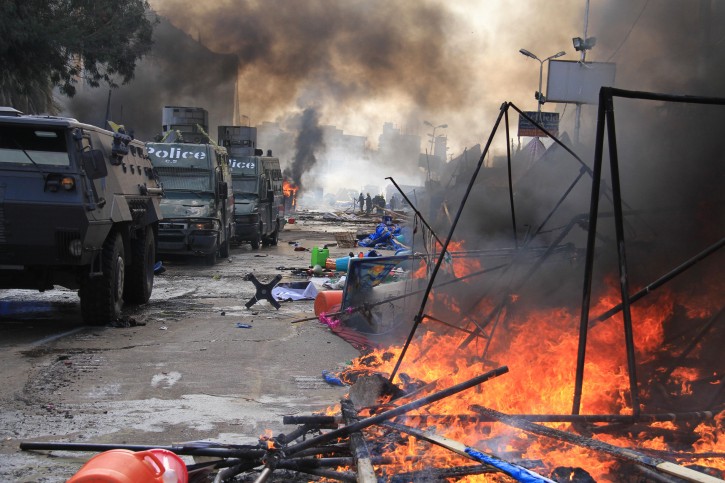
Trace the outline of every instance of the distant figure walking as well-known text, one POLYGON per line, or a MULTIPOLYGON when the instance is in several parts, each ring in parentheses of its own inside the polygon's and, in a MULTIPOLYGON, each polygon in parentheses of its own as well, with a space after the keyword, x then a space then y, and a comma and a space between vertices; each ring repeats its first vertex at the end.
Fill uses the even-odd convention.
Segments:
POLYGON ((359 196, 358 200, 360 207, 360 211, 362 212, 364 211, 364 207, 365 199, 362 192, 361 192, 359 196))
POLYGON ((365 199, 365 210, 367 214, 370 214, 372 210, 372 199, 369 193, 367 193, 367 195, 365 199))
POLYGON ((397 205, 397 200, 395 195, 394 193, 391 197, 389 204, 391 210, 395 210, 397 205))

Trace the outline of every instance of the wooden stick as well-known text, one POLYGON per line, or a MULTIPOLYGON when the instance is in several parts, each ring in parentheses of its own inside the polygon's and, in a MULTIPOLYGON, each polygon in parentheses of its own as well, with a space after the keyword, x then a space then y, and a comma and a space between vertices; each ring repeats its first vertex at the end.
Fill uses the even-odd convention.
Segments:
MULTIPOLYGON (((377 483, 377 478, 371 460, 371 456, 365 440, 361 432, 357 431, 350 435, 350 444, 353 454, 355 465, 357 472, 357 483, 377 483)), ((359 420, 357 412, 354 408, 352 401, 348 399, 341 402, 341 411, 346 424, 351 424, 359 420)))

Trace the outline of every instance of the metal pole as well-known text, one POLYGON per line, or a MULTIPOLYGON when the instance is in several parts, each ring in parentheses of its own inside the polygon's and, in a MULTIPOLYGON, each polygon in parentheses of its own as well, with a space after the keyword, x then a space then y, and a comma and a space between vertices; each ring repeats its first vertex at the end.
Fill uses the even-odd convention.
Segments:
POLYGON ((628 276, 624 235, 622 205, 616 136, 613 102, 611 100, 606 113, 607 119, 607 128, 610 158, 610 167, 612 179, 612 189, 615 226, 620 278, 620 288, 622 300, 622 312, 624 323, 624 331, 633 415, 636 419, 640 413, 639 397, 637 383, 635 352, 629 293, 628 276))
POLYGON ((442 247, 443 243, 438 237, 430 225, 426 221, 425 219, 415 206, 391 176, 384 178, 390 180, 405 200, 411 207, 422 222, 431 233, 439 244, 440 244, 442 247))
MULTIPOLYGON (((580 121, 582 105, 581 103, 576 103, 575 131, 575 143, 578 145, 579 141, 580 121)), ((586 43, 588 26, 589 8, 590 0, 586 0, 585 10, 584 25, 583 38, 586 43)), ((584 63, 586 56, 586 49, 582 49, 580 56, 580 62, 584 63)))
MULTIPOLYGON (((507 159, 508 173, 509 195, 511 211, 513 231, 514 247, 518 250, 518 242, 515 212, 512 179, 512 175, 511 152, 509 143, 507 141, 507 159)), ((508 110, 506 110, 505 115, 506 139, 508 140, 510 135, 509 128, 509 121, 508 110)))
POLYGON ((538 96, 537 103, 538 101, 537 120, 539 122, 541 122, 541 117, 542 95, 543 97, 542 89, 543 67, 544 60, 536 59, 539 60, 540 64, 539 86, 538 91, 538 96))
MULTIPOLYGON (((634 294, 629 298, 629 302, 633 303, 637 301, 671 280, 718 250, 725 246, 725 238, 721 238, 719 241, 692 257, 646 286, 634 294)), ((620 303, 590 321, 590 329, 597 323, 605 320, 622 310, 622 304, 620 303)))
POLYGON ((612 99, 609 91, 602 87, 599 96, 598 118, 596 136, 594 166, 592 172, 592 185, 589 215, 589 221, 582 301, 580 317, 579 337, 572 414, 579 414, 581 401, 588 329, 588 320, 590 307, 595 244, 601 181, 601 173, 603 153, 604 135, 606 121, 605 112, 612 99))
POLYGON ((508 109, 510 103, 503 103, 500 108, 500 112, 480 158, 476 168, 470 179, 467 189, 462 199, 457 213, 450 228, 448 236, 444 244, 442 245, 440 255, 432 272, 425 291, 418 314, 415 316, 413 325, 394 368, 389 378, 392 383, 407 351, 409 345, 413 338, 418 326, 421 322, 427 300, 430 294, 431 289, 438 271, 446 255, 447 249, 461 216, 468 197, 472 189, 497 130, 505 113, 508 109))

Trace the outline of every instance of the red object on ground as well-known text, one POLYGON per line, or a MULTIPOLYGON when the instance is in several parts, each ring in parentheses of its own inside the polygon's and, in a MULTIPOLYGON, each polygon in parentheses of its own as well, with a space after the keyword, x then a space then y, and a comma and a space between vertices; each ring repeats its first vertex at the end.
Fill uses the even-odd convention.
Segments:
POLYGON ((342 290, 327 290, 318 292, 314 304, 314 312, 317 317, 322 313, 331 313, 339 310, 339 306, 341 305, 343 292, 342 290))
POLYGON ((173 452, 165 449, 155 448, 150 450, 148 450, 159 458, 165 470, 173 470, 177 477, 177 483, 188 483, 188 473, 185 462, 177 455, 173 452))
POLYGON ((95 456, 85 463, 77 473, 65 483, 163 483, 163 475, 165 469, 162 463, 156 455, 150 451, 135 452, 124 449, 115 449, 106 451, 95 456))
POLYGON ((288 218, 287 222, 290 224, 294 224, 295 222, 295 218, 288 218))

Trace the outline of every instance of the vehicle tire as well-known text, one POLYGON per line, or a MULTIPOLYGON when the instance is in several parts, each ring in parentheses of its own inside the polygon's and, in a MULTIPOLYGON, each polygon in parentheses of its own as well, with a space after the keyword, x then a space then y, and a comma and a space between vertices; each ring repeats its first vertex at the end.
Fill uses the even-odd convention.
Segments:
POLYGON ((274 232, 270 235, 269 240, 269 244, 273 246, 277 246, 278 244, 279 232, 279 221, 275 222, 275 228, 274 232))
POLYGON ((214 249, 211 253, 207 254, 205 258, 206 264, 210 266, 214 266, 217 262, 217 260, 219 249, 219 244, 217 241, 216 249, 214 249))
POLYGON ((257 232, 250 241, 251 247, 254 250, 258 250, 260 247, 260 243, 263 239, 261 227, 258 226, 257 231, 257 232))
POLYGON ((121 234, 112 232, 104 243, 102 253, 102 276, 93 278, 86 276, 81 285, 79 293, 81 300, 81 311, 84 322, 90 325, 106 325, 116 320, 120 317, 123 304, 123 298, 125 271, 125 256, 121 234))
POLYGON ((154 232, 151 227, 147 227, 142 237, 136 238, 130 241, 132 260, 128 267, 125 278, 124 293, 124 302, 128 304, 142 304, 147 303, 152 293, 154 277, 155 251, 155 243, 154 232))
POLYGON ((227 234, 224 241, 222 243, 219 252, 219 257, 224 258, 229 258, 230 252, 230 235, 228 230, 227 229, 227 234))

